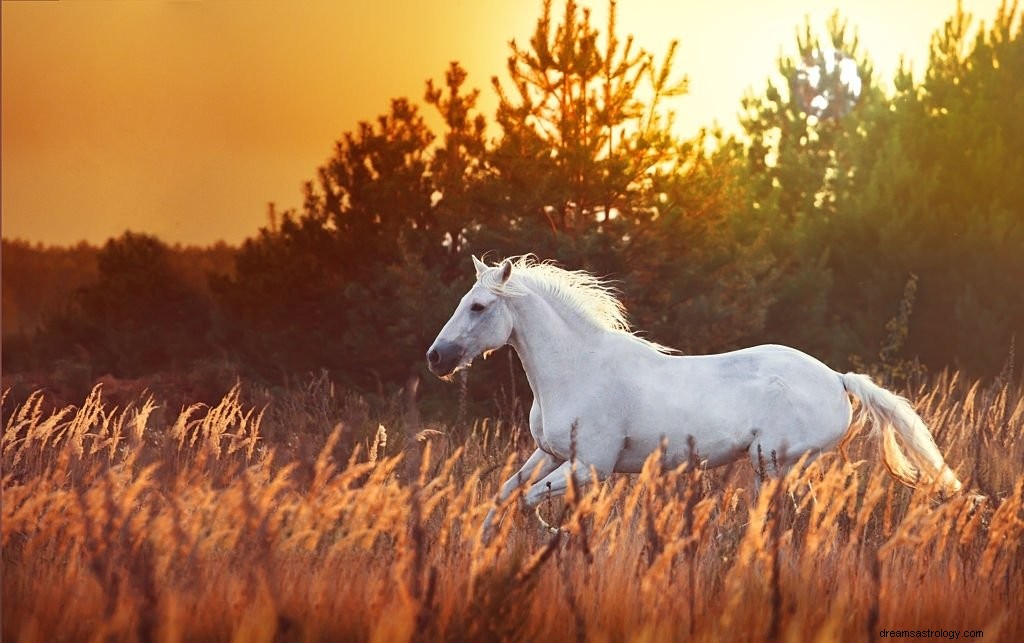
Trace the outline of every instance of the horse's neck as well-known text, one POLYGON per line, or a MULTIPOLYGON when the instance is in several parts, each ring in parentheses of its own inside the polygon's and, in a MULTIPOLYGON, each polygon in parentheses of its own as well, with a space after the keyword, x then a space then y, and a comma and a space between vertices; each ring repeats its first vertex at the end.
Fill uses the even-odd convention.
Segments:
POLYGON ((534 394, 538 399, 564 391, 566 383, 579 379, 592 369, 588 368, 593 346, 607 331, 584 319, 581 314, 555 302, 549 301, 534 292, 516 300, 513 306, 515 313, 515 328, 509 341, 519 356, 534 394))

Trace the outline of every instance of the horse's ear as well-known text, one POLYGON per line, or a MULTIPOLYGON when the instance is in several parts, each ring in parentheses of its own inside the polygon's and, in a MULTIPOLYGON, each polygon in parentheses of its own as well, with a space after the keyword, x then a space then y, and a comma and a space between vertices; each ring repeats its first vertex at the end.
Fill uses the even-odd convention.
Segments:
POLYGON ((483 272, 487 270, 488 266, 474 255, 472 257, 476 273, 476 277, 479 278, 483 272))
POLYGON ((505 259, 501 266, 501 282, 504 283, 508 281, 511 275, 512 271, 512 263, 510 259, 505 259))

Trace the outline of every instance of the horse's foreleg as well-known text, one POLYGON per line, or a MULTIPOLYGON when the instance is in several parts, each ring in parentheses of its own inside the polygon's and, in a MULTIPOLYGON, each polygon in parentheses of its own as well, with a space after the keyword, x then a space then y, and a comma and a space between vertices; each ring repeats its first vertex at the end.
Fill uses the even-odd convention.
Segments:
POLYGON ((570 484, 570 475, 576 485, 583 485, 595 478, 593 473, 597 473, 596 479, 601 479, 606 476, 599 471, 578 461, 574 464, 570 461, 564 461, 559 467, 540 480, 529 489, 524 496, 524 500, 528 506, 535 507, 542 501, 547 498, 560 496, 565 494, 570 484))
POLYGON ((563 462, 538 448, 527 460, 521 468, 504 483, 499 493, 496 505, 490 509, 483 523, 482 533, 485 541, 490 537, 498 506, 502 503, 518 488, 529 481, 547 476, 563 462))

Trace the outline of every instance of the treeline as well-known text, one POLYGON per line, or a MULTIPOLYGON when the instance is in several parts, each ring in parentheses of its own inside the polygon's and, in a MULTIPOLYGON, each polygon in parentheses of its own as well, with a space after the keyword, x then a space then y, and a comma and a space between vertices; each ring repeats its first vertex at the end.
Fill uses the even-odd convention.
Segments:
MULTIPOLYGON (((79 293, 84 287, 95 284, 99 274, 98 257, 102 249, 84 241, 69 247, 50 246, 13 239, 3 239, 1 252, 3 273, 2 328, 5 337, 31 335, 66 310, 68 306, 74 306, 79 293)), ((219 242, 207 247, 173 245, 165 247, 164 253, 172 271, 180 275, 188 287, 209 296, 209 274, 233 274, 236 248, 219 242)))
POLYGON ((12 386, 17 397, 43 385, 58 398, 68 399, 89 390, 97 378, 108 375, 121 379, 172 373, 194 375, 215 366, 219 372, 201 373, 199 386, 210 400, 223 393, 240 369, 226 356, 226 349, 215 336, 218 304, 209 286, 210 275, 231 275, 238 249, 220 243, 207 247, 170 246, 151 236, 128 232, 98 248, 84 243, 71 248, 51 248, 10 240, 3 240, 3 359, 4 387, 12 386))
MULTIPOLYGON (((306 188, 302 208, 279 213, 237 250, 221 248, 205 266, 149 236, 129 234, 110 241, 96 254, 95 280, 79 285, 31 336, 4 337, 4 371, 46 369, 57 360, 87 360, 93 373, 132 377, 213 359, 248 377, 274 382, 326 368, 336 380, 359 390, 390 393, 423 373, 423 352, 471 282, 470 253, 491 252, 491 258, 528 252, 616 279, 634 324, 653 340, 692 353, 720 351, 771 340, 801 347, 837 367, 882 362, 895 375, 953 366, 981 376, 1000 372, 1024 321, 1024 44, 1020 11, 1004 6, 991 23, 972 30, 970 17, 959 10, 934 36, 927 70, 919 81, 903 68, 890 91, 883 87, 847 25, 835 16, 820 39, 808 25, 798 34, 796 56, 779 61, 782 82, 743 99, 739 136, 708 129, 689 141, 673 136, 670 102, 687 91, 686 79, 673 72, 675 46, 660 61, 615 31, 614 14, 601 30, 572 1, 556 16, 547 1, 528 46, 513 42, 506 76, 491 79, 500 101, 491 129, 462 68, 453 62, 440 85, 428 80, 423 103, 443 119, 440 131, 432 131, 414 102, 395 98, 384 115, 345 134, 306 188)), ((469 383, 469 400, 490 404, 496 389, 523 390, 504 359, 478 366, 469 383)), ((428 378, 427 397, 441 403, 452 396, 428 378)), ((5 243, 5 309, 10 274, 5 243)))

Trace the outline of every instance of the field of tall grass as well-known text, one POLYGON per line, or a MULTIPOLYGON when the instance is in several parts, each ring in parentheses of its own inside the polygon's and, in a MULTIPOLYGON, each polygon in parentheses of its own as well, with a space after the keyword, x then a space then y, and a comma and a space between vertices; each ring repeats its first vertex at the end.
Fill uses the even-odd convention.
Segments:
POLYGON ((653 456, 642 475, 615 477, 540 506, 542 516, 568 533, 552 534, 513 500, 493 540, 482 543, 478 532, 501 482, 526 458, 530 447, 525 427, 481 421, 471 426, 415 426, 397 413, 376 418, 328 386, 297 397, 250 399, 234 389, 216 406, 194 405, 179 412, 145 397, 116 409, 97 387, 81 405, 50 411, 42 393, 14 406, 5 396, 2 465, 2 633, 4 641, 465 641, 858 640, 878 638, 881 630, 975 630, 990 640, 1024 640, 1024 392, 1019 383, 969 383, 953 375, 937 375, 907 394, 932 428, 938 443, 968 487, 988 497, 979 505, 966 495, 945 500, 897 485, 879 464, 876 442, 863 434, 850 449, 851 462, 830 454, 751 495, 755 473, 745 461, 725 468, 664 470, 653 456))

